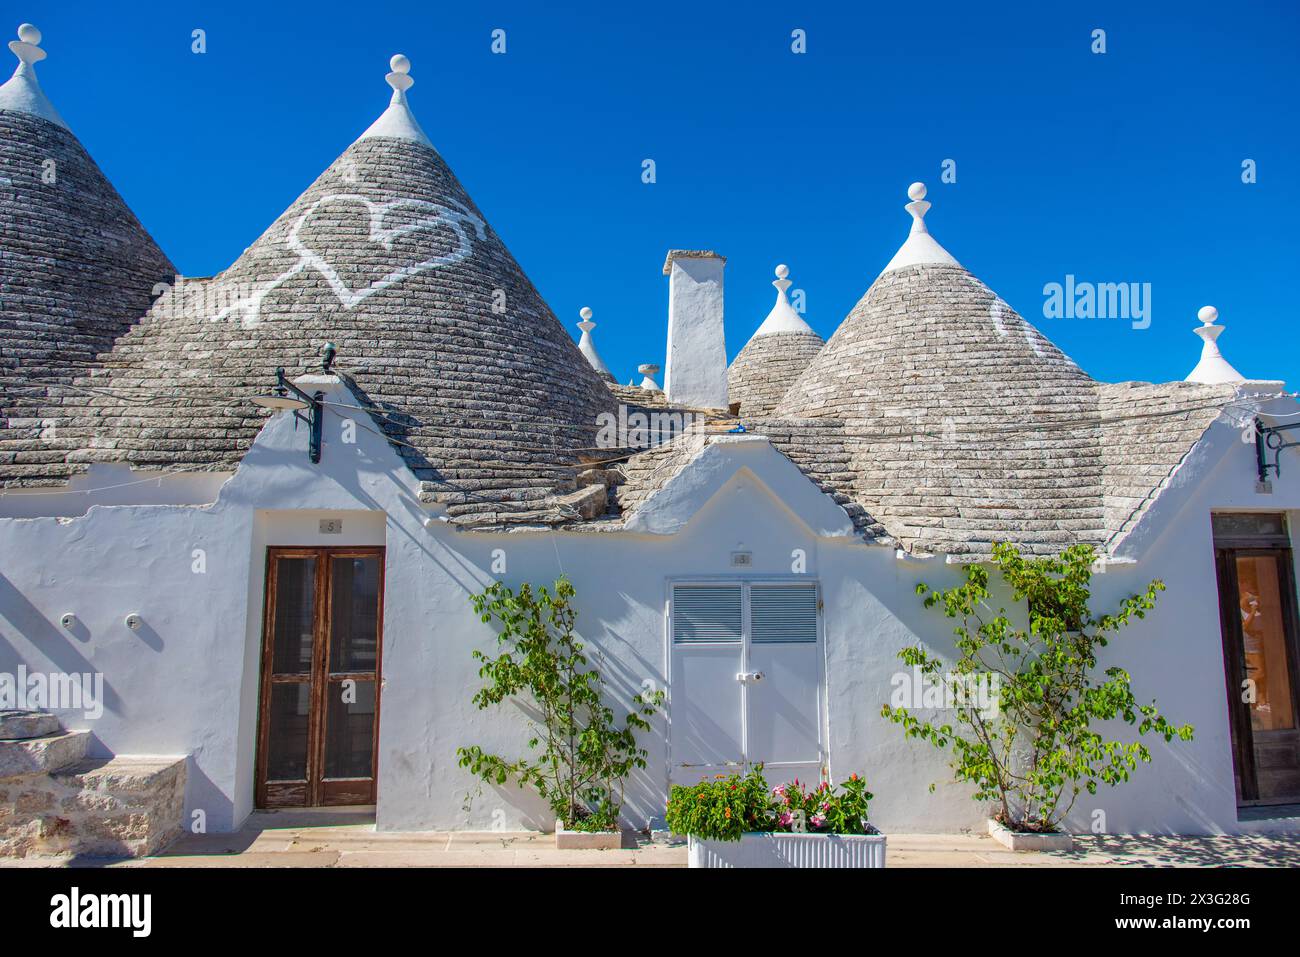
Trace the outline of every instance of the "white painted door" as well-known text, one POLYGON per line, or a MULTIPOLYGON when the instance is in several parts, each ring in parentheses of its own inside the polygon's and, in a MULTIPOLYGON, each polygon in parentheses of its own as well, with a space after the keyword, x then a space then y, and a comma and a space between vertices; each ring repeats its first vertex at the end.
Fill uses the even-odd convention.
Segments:
POLYGON ((815 783, 820 781, 823 762, 821 730, 822 699, 821 686, 821 648, 819 638, 819 594, 815 583, 755 583, 747 586, 749 597, 748 664, 746 723, 746 756, 749 763, 764 763, 767 780, 774 784, 797 778, 815 783))
POLYGON ((670 739, 671 783, 693 784, 703 777, 742 771, 744 763, 743 683, 736 678, 744 669, 743 587, 738 583, 695 583, 673 585, 670 612, 670 739))
POLYGON ((669 615, 670 669, 670 783, 690 784, 712 775, 742 772, 746 767, 763 762, 770 783, 798 778, 819 781, 824 757, 821 735, 823 706, 818 588, 813 582, 685 582, 672 585, 669 615))

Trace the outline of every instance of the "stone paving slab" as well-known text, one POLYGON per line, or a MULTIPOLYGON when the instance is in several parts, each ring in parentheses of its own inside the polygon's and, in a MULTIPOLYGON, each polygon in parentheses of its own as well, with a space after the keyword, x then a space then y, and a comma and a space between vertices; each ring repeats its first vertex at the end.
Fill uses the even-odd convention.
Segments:
MULTIPOLYGON (((552 835, 533 832, 378 832, 371 823, 303 825, 302 818, 283 818, 293 826, 266 827, 269 816, 257 815, 254 824, 235 834, 185 835, 159 856, 107 863, 115 867, 358 867, 685 867, 688 858, 685 844, 654 844, 637 834, 634 845, 617 850, 557 850, 552 835)), ((1078 836, 1071 852, 1035 853, 1011 852, 985 834, 890 834, 887 855, 888 867, 998 868, 1003 867, 1176 867, 1181 866, 1300 867, 1300 834, 1203 837, 1169 836, 1078 836)), ((62 867, 64 860, 46 858, 0 863, 0 867, 62 867)))

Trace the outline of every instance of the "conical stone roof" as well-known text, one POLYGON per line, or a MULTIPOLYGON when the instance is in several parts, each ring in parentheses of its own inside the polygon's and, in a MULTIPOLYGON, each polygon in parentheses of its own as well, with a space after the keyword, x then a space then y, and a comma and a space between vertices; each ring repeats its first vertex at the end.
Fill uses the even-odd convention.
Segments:
POLYGON ((8 464, 17 455, 13 444, 37 436, 42 429, 41 406, 66 394, 58 386, 71 382, 150 308, 156 284, 172 281, 176 271, 47 99, 36 80, 34 64, 44 57, 35 28, 25 24, 10 46, 19 57, 19 69, 0 89, 0 318, 0 463, 8 464))
POLYGON ((428 498, 441 498, 455 517, 476 521, 518 514, 543 521, 541 500, 574 488, 574 471, 583 458, 600 458, 595 446, 598 413, 614 404, 607 389, 408 112, 403 94, 410 81, 394 57, 394 101, 382 118, 329 167, 228 270, 208 282, 190 285, 181 305, 161 303, 118 344, 95 385, 114 396, 89 397, 60 422, 59 443, 79 445, 71 460, 123 459, 139 467, 233 468, 265 421, 250 397, 270 391, 280 365, 291 376, 311 368, 326 341, 338 346, 338 366, 419 478, 429 483, 428 498), (123 404, 121 396, 151 397, 123 404))
POLYGON ((739 405, 739 415, 748 417, 768 415, 775 409, 790 387, 823 347, 824 341, 791 306, 787 297, 787 290, 791 284, 786 266, 780 264, 776 269, 777 279, 772 283, 777 289, 776 302, 767 317, 733 361, 728 370, 728 395, 730 403, 739 405))
POLYGON ((912 235, 783 399, 774 414, 777 419, 833 420, 839 424, 851 458, 842 482, 851 486, 852 494, 892 535, 920 551, 987 553, 990 541, 1002 538, 1044 551, 1102 536, 1101 462, 1095 382, 1045 337, 949 255, 924 229, 924 187, 915 185, 909 210, 915 219, 912 235))

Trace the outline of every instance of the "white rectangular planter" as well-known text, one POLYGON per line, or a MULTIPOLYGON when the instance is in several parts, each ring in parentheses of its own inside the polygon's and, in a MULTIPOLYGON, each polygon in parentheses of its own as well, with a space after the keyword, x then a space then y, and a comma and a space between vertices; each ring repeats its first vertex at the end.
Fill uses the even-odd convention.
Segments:
POLYGON ((1030 833, 1012 831, 991 818, 988 821, 989 834, 996 840, 1011 850, 1019 852, 1032 851, 1070 851, 1073 846, 1071 834, 1060 832, 1030 833))
POLYGON ((596 850, 619 849, 622 845, 622 831, 599 831, 593 832, 569 830, 563 827, 562 823, 557 819, 555 834, 557 849, 580 850, 596 850))
POLYGON ((745 833, 738 842, 696 839, 693 835, 688 842, 689 868, 883 868, 885 864, 886 836, 880 834, 852 835, 764 832, 745 833))

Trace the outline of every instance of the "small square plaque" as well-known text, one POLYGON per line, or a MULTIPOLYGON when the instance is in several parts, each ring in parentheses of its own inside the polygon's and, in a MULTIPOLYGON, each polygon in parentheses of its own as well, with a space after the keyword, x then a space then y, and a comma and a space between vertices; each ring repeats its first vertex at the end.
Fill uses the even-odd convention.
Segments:
POLYGON ((752 566, 753 560, 752 552, 744 551, 731 553, 731 565, 734 567, 747 567, 752 566))
POLYGON ((320 534, 341 534, 342 530, 342 519, 321 519, 319 523, 319 530, 320 534))

